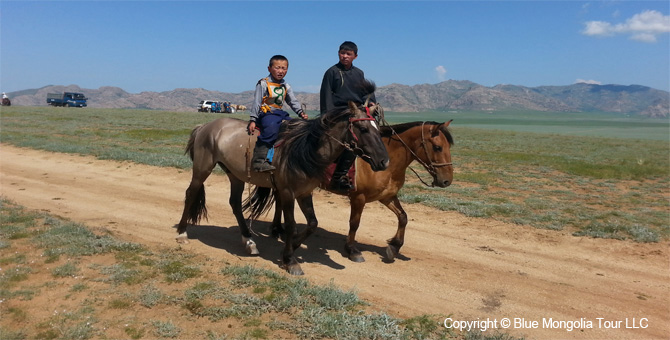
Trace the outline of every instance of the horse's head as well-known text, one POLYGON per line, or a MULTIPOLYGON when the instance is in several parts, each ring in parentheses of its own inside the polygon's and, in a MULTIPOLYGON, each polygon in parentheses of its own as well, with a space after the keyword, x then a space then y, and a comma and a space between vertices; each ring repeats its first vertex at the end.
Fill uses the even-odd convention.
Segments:
POLYGON ((432 124, 423 124, 422 129, 421 143, 422 145, 418 153, 419 160, 433 177, 433 185, 439 187, 447 187, 453 182, 453 168, 450 151, 450 147, 454 143, 453 138, 448 129, 448 125, 452 122, 450 121, 436 125, 432 124))
POLYGON ((389 162, 389 157, 385 146, 381 138, 379 129, 375 120, 366 107, 360 108, 353 102, 349 102, 349 126, 348 143, 353 146, 354 153, 363 160, 370 164, 373 171, 381 171, 387 169, 389 162))

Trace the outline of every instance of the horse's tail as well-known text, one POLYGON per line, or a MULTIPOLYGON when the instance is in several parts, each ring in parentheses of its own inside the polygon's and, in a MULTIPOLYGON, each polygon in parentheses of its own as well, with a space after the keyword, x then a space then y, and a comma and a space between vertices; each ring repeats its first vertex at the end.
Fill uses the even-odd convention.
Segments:
MULTIPOLYGON (((204 217, 206 219, 208 218, 208 214, 206 204, 205 186, 201 185, 196 194, 192 197, 193 201, 189 208, 187 222, 188 223, 195 225, 199 224, 200 220, 204 217)), ((189 194, 187 191, 187 200, 189 194)))
POLYGON ((193 162, 194 156, 194 147, 195 139, 197 134, 200 129, 204 124, 200 124, 195 127, 191 132, 189 140, 185 149, 185 154, 189 154, 190 157, 193 162))
POLYGON ((276 190, 269 188, 256 186, 253 190, 250 196, 245 199, 242 206, 243 211, 250 211, 250 219, 254 220, 262 215, 266 214, 275 202, 276 198, 276 190))

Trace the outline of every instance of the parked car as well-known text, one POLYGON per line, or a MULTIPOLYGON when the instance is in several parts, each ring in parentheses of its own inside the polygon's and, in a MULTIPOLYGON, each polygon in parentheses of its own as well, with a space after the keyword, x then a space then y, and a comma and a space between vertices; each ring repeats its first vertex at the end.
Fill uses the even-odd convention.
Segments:
POLYGON ((77 107, 87 107, 87 99, 83 93, 69 92, 64 92, 62 93, 47 93, 47 104, 54 106, 77 107))
POLYGON ((217 102, 213 100, 201 100, 197 107, 199 113, 200 112, 211 112, 212 110, 212 104, 217 102))
POLYGON ((204 100, 199 103, 197 108, 199 112, 204 112, 225 113, 235 113, 236 109, 228 102, 222 102, 210 100, 204 100))

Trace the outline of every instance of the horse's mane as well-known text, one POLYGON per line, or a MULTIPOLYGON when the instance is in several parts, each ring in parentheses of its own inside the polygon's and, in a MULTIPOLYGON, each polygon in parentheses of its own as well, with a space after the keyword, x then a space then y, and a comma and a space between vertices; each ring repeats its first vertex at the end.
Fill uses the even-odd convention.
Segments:
MULTIPOLYGON (((434 125, 434 126, 442 124, 437 122, 431 121, 424 122, 420 121, 411 122, 396 124, 389 126, 381 126, 380 133, 382 138, 388 138, 393 136, 394 132, 400 134, 414 127, 422 125, 434 125)), ((454 145, 454 141, 453 137, 450 132, 446 126, 442 125, 440 128, 440 130, 445 136, 449 144, 453 146, 454 145)))
MULTIPOLYGON (((280 144, 281 155, 278 166, 289 174, 305 175, 308 178, 321 178, 323 175, 323 170, 329 165, 330 161, 322 157, 318 151, 321 146, 319 141, 324 134, 339 122, 347 120, 351 115, 349 107, 339 107, 320 115, 316 119, 310 120, 293 119, 288 122, 280 133, 278 140, 280 144)), ((375 92, 376 86, 373 81, 363 80, 358 86, 365 94, 370 95, 375 92)), ((364 103, 354 103, 360 105, 364 103)))
POLYGON ((279 167, 288 173, 299 174, 303 174, 308 178, 320 178, 324 169, 330 164, 329 160, 322 158, 318 151, 321 146, 319 142, 321 138, 335 123, 349 119, 350 114, 348 108, 340 108, 319 116, 315 119, 309 120, 293 119, 287 122, 285 127, 280 134, 278 141, 281 154, 279 167))
MULTIPOLYGON (((350 117, 349 108, 341 108, 319 116, 315 119, 310 120, 294 119, 287 121, 281 126, 277 143, 275 147, 280 151, 276 158, 278 167, 282 169, 281 173, 285 176, 292 176, 287 179, 302 180, 296 177, 311 178, 321 178, 330 161, 320 156, 318 151, 321 146, 319 142, 322 136, 337 122, 346 120, 350 117)), ((256 186, 252 194, 243 201, 243 210, 251 210, 250 218, 255 219, 269 210, 275 200, 274 193, 270 196, 259 193, 266 189, 256 186)))

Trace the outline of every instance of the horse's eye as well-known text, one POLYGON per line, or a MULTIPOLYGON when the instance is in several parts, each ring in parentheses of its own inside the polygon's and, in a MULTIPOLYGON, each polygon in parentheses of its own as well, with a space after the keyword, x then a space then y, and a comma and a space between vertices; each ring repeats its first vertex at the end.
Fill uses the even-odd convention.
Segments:
POLYGON ((433 145, 433 148, 435 152, 440 152, 442 151, 442 147, 438 145, 433 145))
POLYGON ((363 126, 362 125, 359 129, 361 133, 367 133, 369 131, 367 127, 363 126))

